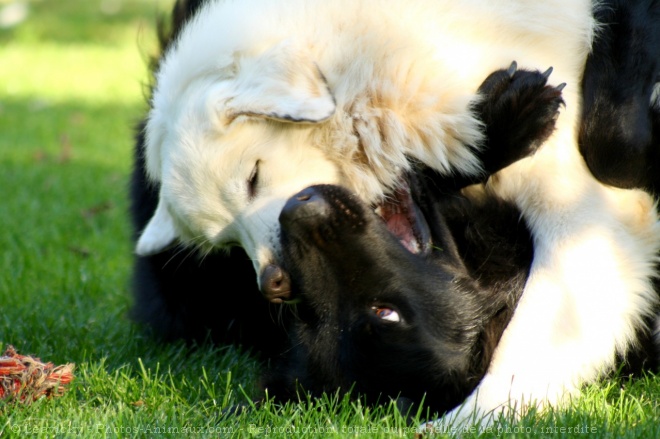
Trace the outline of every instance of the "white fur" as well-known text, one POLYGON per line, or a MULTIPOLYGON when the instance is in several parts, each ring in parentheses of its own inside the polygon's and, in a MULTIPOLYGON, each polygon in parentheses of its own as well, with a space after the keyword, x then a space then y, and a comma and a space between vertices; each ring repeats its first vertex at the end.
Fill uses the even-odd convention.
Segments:
POLYGON ((457 423, 532 401, 553 405, 611 367, 616 352, 624 354, 655 296, 650 282, 660 242, 658 220, 650 196, 638 191, 621 191, 602 186, 590 175, 576 147, 576 132, 580 111, 579 80, 594 30, 590 0, 258 0, 212 1, 187 27, 165 58, 159 71, 147 128, 146 159, 150 177, 161 184, 159 211, 138 242, 137 253, 157 252, 170 243, 172 223, 180 240, 210 248, 241 244, 253 260, 257 271, 278 259, 278 214, 288 196, 316 182, 346 185, 368 202, 376 201, 396 185, 399 174, 410 166, 408 156, 444 172, 480 173, 472 147, 482 140, 481 127, 469 110, 478 87, 488 74, 516 60, 521 68, 555 68, 550 81, 568 84, 563 93, 566 104, 553 135, 537 154, 508 168, 490 182, 487 189, 515 201, 532 228, 536 252, 527 287, 484 380, 466 404, 435 424, 457 423), (258 161, 259 183, 254 198, 248 195, 248 179, 258 161))

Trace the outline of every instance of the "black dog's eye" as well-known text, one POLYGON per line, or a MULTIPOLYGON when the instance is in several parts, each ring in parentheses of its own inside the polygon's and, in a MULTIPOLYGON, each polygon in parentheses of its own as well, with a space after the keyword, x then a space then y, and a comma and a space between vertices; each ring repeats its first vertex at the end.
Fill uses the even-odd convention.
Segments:
POLYGON ((388 321, 389 322, 398 323, 402 320, 398 312, 391 308, 383 306, 374 306, 370 309, 372 309, 375 315, 382 320, 388 321))
POLYGON ((259 164, 259 160, 257 160, 247 181, 248 187, 248 198, 252 200, 255 196, 257 191, 258 179, 259 164))

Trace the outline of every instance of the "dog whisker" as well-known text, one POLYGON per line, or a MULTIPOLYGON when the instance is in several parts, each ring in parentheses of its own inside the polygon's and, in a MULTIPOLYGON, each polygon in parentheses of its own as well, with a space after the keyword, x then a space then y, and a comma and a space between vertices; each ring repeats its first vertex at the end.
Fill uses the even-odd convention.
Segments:
MULTIPOLYGON (((183 244, 177 244, 177 251, 171 255, 169 259, 164 263, 162 268, 164 269, 177 257, 182 253, 185 251, 190 250, 190 247, 187 246, 183 244)), ((188 255, 182 259, 183 260, 179 262, 179 266, 188 256, 188 255)))

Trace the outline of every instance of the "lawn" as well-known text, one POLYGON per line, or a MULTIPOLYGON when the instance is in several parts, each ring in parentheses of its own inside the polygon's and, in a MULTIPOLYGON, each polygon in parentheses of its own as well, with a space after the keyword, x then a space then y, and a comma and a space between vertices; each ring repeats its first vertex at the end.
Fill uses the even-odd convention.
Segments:
MULTIPOLYGON (((234 347, 159 345, 144 335, 126 316, 131 304, 129 285, 132 249, 127 211, 127 191, 134 127, 145 110, 144 90, 147 79, 146 58, 155 52, 154 22, 169 10, 173 0, 0 0, 0 225, 0 350, 11 344, 21 353, 31 354, 56 363, 76 363, 76 378, 64 396, 24 405, 0 401, 0 437, 355 437, 410 437, 413 433, 393 406, 372 408, 330 395, 323 400, 280 406, 270 403, 239 415, 223 415, 224 408, 247 403, 256 396, 259 365, 247 354, 234 347)), ((660 437, 660 378, 651 375, 635 380, 617 378, 589 388, 569 409, 540 416, 527 415, 519 425, 505 422, 484 437, 496 437, 508 432, 517 437, 660 437)))

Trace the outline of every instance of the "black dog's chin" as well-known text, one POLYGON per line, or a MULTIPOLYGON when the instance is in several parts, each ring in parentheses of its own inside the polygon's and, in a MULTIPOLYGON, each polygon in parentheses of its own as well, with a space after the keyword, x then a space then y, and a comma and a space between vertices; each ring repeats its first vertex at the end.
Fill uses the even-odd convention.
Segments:
POLYGON ((422 212, 414 202, 410 193, 408 185, 399 188, 394 192, 386 197, 384 201, 374 206, 374 212, 382 218, 388 229, 395 236, 396 236, 404 247, 414 254, 427 254, 432 247, 432 243, 431 236, 428 224, 422 212))

